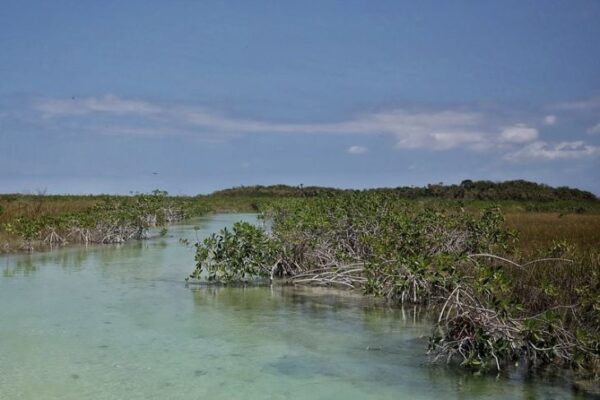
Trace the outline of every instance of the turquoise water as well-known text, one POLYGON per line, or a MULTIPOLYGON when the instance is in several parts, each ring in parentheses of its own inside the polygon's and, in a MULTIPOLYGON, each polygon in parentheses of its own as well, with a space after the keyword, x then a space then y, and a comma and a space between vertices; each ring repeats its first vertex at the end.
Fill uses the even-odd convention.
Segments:
POLYGON ((222 288, 185 284, 184 279, 193 269, 194 249, 179 244, 178 239, 184 237, 193 241, 241 219, 255 221, 254 215, 211 215, 186 225, 171 228, 167 237, 117 246, 63 248, 52 252, 0 257, 0 399, 413 399, 496 399, 575 398, 569 387, 537 378, 474 376, 456 368, 429 366, 425 353, 429 326, 409 309, 393 309, 374 304, 371 300, 345 292, 274 287, 222 288))

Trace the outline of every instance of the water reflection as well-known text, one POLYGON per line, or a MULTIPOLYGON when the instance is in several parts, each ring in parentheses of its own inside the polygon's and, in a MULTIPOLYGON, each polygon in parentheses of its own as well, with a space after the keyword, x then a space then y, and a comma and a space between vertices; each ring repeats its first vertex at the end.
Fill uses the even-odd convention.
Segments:
POLYGON ((3 277, 8 278, 14 277, 18 275, 22 275, 26 277, 30 276, 38 270, 38 266, 34 262, 31 257, 24 256, 24 257, 11 261, 11 256, 4 256, 3 277))
POLYGON ((4 267, 4 277, 13 277, 17 275, 29 276, 40 270, 39 266, 53 265, 57 265, 68 271, 80 271, 89 255, 88 249, 75 247, 65 251, 52 251, 41 253, 28 254, 8 255, 3 257, 4 267))

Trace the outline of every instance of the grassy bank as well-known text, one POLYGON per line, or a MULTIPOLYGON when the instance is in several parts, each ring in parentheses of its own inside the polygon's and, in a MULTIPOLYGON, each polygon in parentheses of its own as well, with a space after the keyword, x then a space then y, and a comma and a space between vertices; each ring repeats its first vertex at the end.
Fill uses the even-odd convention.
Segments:
POLYGON ((30 251, 67 244, 92 243, 120 243, 133 239, 140 239, 146 236, 149 228, 166 225, 207 211, 203 204, 193 201, 188 198, 169 197, 166 192, 156 191, 148 194, 137 194, 129 196, 50 196, 6 195, 0 196, 0 249, 5 252, 24 250, 30 251))
POLYGON ((170 223, 207 213, 256 212, 267 199, 257 195, 227 196, 218 194, 195 196, 169 196, 166 192, 157 191, 147 194, 139 193, 126 196, 104 195, 77 196, 69 195, 46 195, 0 194, 0 253, 23 251, 42 250, 66 244, 95 243, 112 243, 143 237, 148 228, 156 226, 166 227, 170 223), (115 235, 108 235, 111 229, 115 235))

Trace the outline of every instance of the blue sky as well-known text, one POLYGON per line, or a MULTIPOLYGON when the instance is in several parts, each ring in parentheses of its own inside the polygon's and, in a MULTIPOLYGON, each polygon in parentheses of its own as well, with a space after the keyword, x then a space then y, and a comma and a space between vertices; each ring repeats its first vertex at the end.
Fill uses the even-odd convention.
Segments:
POLYGON ((523 179, 600 191, 600 1, 514 1, 482 2, 320 1, 5 1, 0 7, 0 192, 119 193, 164 189, 174 194, 194 194, 237 185, 282 183, 362 188, 367 187, 457 183, 464 179, 523 179))

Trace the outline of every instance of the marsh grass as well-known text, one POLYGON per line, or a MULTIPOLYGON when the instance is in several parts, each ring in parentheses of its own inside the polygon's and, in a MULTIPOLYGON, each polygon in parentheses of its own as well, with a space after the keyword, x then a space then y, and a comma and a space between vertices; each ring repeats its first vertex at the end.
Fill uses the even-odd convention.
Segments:
POLYGON ((55 216, 83 212, 92 208, 107 196, 58 196, 36 195, 5 194, 7 195, 0 195, 0 225, 9 223, 20 217, 31 219, 37 218, 43 216, 55 216))
POLYGON ((77 243, 120 243, 133 239, 142 239, 146 237, 150 227, 167 225, 191 216, 204 214, 208 211, 207 206, 196 198, 168 196, 167 192, 156 190, 150 193, 133 193, 129 196, 62 196, 30 195, 0 195, 0 252, 10 252, 24 250, 30 251, 77 243))
MULTIPOLYGON (((16 232, 14 227, 29 223, 32 227, 40 224, 45 228, 50 220, 52 224, 69 225, 74 220, 85 221, 86 229, 90 224, 97 225, 113 219, 125 209, 130 209, 134 214, 140 194, 125 196, 101 195, 80 196, 66 195, 46 195, 42 193, 34 195, 14 194, 0 194, 0 253, 27 250, 42 250, 54 245, 43 238, 41 232, 35 234, 23 235, 23 232, 16 232)), ((180 210, 185 217, 199 216, 211 212, 225 213, 230 212, 257 212, 265 198, 253 196, 223 196, 218 194, 205 196, 167 196, 163 199, 175 210, 180 210)), ((55 226, 50 227, 69 243, 77 243, 81 242, 79 235, 70 235, 66 240, 64 228, 61 236, 61 228, 55 226)))
POLYGON ((551 247, 557 242, 567 242, 581 251, 600 247, 600 214, 571 214, 528 212, 511 212, 506 214, 506 222, 508 227, 519 232, 519 249, 525 254, 534 255, 541 248, 551 247))
MULTIPOLYGON (((521 270, 507 267, 507 274, 513 283, 514 297, 521 299, 527 309, 537 312, 560 305, 572 305, 582 301, 582 297, 591 296, 587 300, 594 302, 596 307, 600 307, 598 300, 594 301, 594 295, 600 293, 599 281, 600 277, 600 214, 571 214, 565 215, 557 213, 522 212, 506 214, 506 225, 519 233, 515 257, 521 261, 544 258, 558 258, 572 261, 550 260, 532 264, 521 270), (583 293, 581 288, 589 288, 589 293, 583 293)), ((596 312, 596 333, 600 332, 600 308, 589 312, 596 312)), ((573 322, 568 308, 563 308, 562 313, 566 321, 573 322)))

